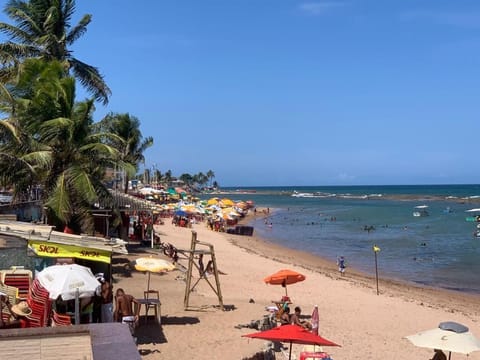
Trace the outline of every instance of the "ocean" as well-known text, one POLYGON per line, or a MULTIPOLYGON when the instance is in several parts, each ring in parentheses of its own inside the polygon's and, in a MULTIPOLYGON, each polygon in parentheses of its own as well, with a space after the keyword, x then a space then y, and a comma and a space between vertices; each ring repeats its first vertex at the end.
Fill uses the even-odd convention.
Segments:
POLYGON ((378 255, 378 269, 380 277, 400 280, 418 284, 476 294, 480 294, 480 237, 475 237, 476 223, 466 221, 468 209, 480 207, 480 185, 420 185, 415 186, 350 186, 296 187, 261 187, 221 188, 229 194, 213 196, 227 197, 236 200, 251 200, 259 207, 269 207, 271 211, 267 219, 261 213, 249 224, 255 228, 255 234, 280 245, 308 252, 333 261, 344 255, 348 267, 354 268, 371 275, 375 274, 374 244, 381 249, 378 255), (427 204, 429 216, 413 217, 414 207, 427 204), (309 197, 297 197, 291 195, 296 192, 309 197))

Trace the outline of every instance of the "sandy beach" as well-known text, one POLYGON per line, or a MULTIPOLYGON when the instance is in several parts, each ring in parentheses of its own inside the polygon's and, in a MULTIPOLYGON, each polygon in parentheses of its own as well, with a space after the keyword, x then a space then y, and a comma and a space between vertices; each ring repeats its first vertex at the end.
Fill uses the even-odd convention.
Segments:
MULTIPOLYGON (((333 359, 431 359, 433 350, 417 348, 403 337, 425 330, 437 327, 441 321, 454 321, 467 325, 475 335, 480 336, 479 311, 480 297, 446 291, 416 287, 392 281, 380 280, 379 287, 381 293, 377 296, 375 279, 347 268, 346 276, 340 277, 335 264, 305 253, 294 251, 267 243, 258 238, 213 232, 203 224, 195 224, 192 229, 173 226, 167 219, 166 224, 155 227, 163 242, 170 243, 180 249, 189 249, 193 231, 197 232, 197 239, 214 245, 218 267, 225 275, 220 275, 221 291, 226 311, 218 309, 218 298, 204 279, 200 281, 190 296, 190 310, 184 310, 185 272, 178 270, 163 274, 151 274, 151 287, 160 291, 161 300, 162 326, 157 326, 151 318, 146 324, 143 316, 140 320, 140 325, 137 329, 138 347, 144 359, 240 359, 252 355, 265 347, 265 341, 240 337, 257 330, 245 328, 239 329, 234 326, 263 318, 267 313, 265 308, 284 295, 284 287, 264 284, 263 278, 283 268, 295 270, 306 275, 306 280, 288 287, 288 294, 292 300, 292 307, 300 306, 304 315, 311 315, 314 305, 318 305, 320 316, 319 334, 341 345, 341 347, 325 348, 333 359)), ((125 263, 137 257, 150 255, 165 257, 160 251, 143 247, 131 248, 129 257, 114 257, 114 290, 120 287, 136 297, 143 297, 148 277, 143 273, 126 271, 125 263)), ((293 345, 293 352, 298 356, 302 349, 302 345, 293 345)), ((187 260, 181 255, 179 262, 181 268, 187 266, 187 260)), ((480 359, 480 352, 469 354, 468 359, 480 359)), ((466 355, 452 353, 452 359, 465 359, 466 355)), ((198 271, 193 269, 194 283, 198 278, 198 271)), ((281 353, 277 353, 278 360, 284 357, 281 353)), ((206 256, 205 263, 210 259, 206 256)))

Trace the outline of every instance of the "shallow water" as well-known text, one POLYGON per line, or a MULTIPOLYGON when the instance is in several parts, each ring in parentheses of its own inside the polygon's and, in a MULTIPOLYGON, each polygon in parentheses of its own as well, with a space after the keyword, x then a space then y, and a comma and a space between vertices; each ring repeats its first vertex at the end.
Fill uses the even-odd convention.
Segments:
POLYGON ((233 194, 224 197, 241 200, 253 200, 257 206, 275 209, 269 216, 267 222, 272 223, 271 227, 266 225, 264 216, 259 214, 252 222, 256 234, 279 244, 312 253, 335 261, 341 254, 347 258, 347 265, 371 274, 375 272, 373 245, 378 245, 381 249, 377 257, 380 276, 399 279, 432 286, 480 294, 480 282, 477 275, 480 271, 480 239, 472 236, 476 224, 465 220, 467 209, 480 206, 470 203, 468 199, 475 199, 480 192, 480 187, 476 185, 457 185, 452 186, 436 186, 432 189, 424 186, 394 187, 335 187, 335 189, 303 188, 296 191, 309 192, 319 191, 337 194, 335 197, 296 198, 288 195, 295 188, 258 188, 255 194, 233 194), (413 217, 413 207, 427 203, 430 217, 413 217), (388 196, 363 198, 365 194, 388 194, 388 196), (453 212, 443 212, 449 206, 453 212), (374 227, 372 231, 365 231, 366 227, 374 227), (350 194, 342 197, 338 194, 350 194))

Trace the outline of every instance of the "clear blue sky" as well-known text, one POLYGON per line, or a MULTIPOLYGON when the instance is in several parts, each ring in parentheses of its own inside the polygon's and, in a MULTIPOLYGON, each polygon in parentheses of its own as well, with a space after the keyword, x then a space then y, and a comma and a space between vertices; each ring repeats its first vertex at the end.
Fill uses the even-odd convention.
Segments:
MULTIPOLYGON (((113 93, 107 108, 97 104, 96 121, 109 112, 128 112, 140 119, 142 134, 154 136, 155 145, 146 152, 147 166, 172 171, 174 175, 213 171, 220 186, 277 185, 334 185, 478 183, 478 165, 480 129, 480 2, 476 0, 349 0, 343 1, 259 0, 167 0, 152 1, 110 0, 95 1, 77 0, 77 15, 91 13, 94 18, 87 31, 73 49, 76 57, 100 68, 113 93)), ((2 13, 1 21, 8 21, 2 13)))

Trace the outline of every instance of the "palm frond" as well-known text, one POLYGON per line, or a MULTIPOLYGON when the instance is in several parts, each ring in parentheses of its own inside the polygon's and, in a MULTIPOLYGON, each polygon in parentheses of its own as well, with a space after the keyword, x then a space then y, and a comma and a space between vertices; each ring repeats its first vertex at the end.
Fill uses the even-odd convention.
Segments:
POLYGON ((103 78, 98 69, 92 66, 70 57, 69 61, 75 77, 79 79, 81 84, 90 92, 91 92, 96 100, 101 101, 105 106, 108 102, 108 99, 111 94, 111 91, 106 84, 103 78))
POLYGON ((66 37, 66 43, 67 45, 71 45, 83 35, 86 33, 88 24, 91 22, 92 17, 89 13, 83 16, 83 17, 77 25, 70 30, 66 37))
POLYGON ((72 203, 70 199, 70 190, 68 186, 65 172, 58 177, 55 186, 49 196, 46 206, 51 209, 62 222, 68 223, 72 215, 72 203))

